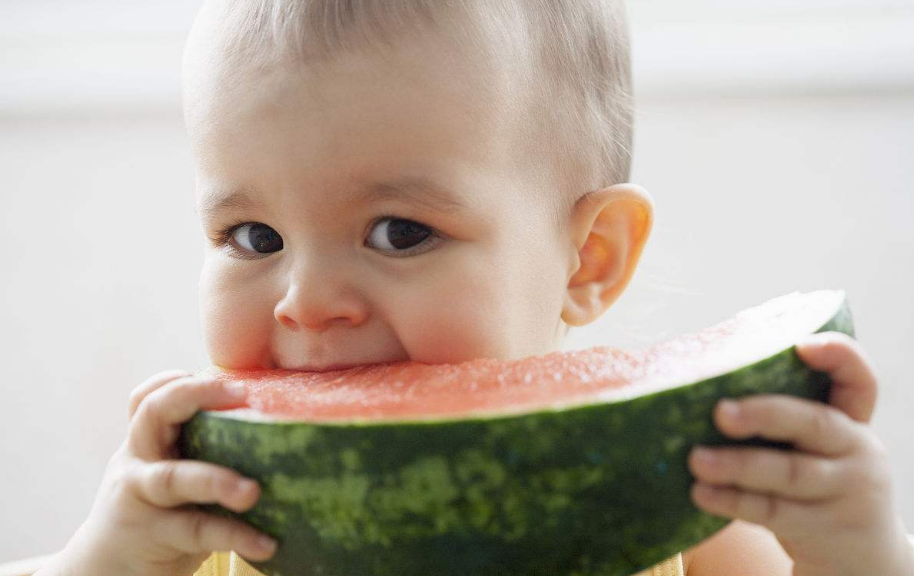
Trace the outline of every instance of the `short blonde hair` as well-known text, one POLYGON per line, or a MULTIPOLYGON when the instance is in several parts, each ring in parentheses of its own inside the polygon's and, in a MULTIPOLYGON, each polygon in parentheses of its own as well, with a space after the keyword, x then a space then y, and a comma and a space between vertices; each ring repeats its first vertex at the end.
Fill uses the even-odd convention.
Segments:
POLYGON ((224 56, 242 65, 266 65, 289 57, 301 62, 329 60, 338 52, 366 45, 390 46, 409 33, 463 21, 465 40, 471 43, 482 27, 527 46, 519 46, 532 69, 525 71, 539 97, 538 114, 545 116, 545 127, 538 120, 527 128, 536 135, 528 141, 538 154, 547 153, 559 186, 565 189, 552 191, 558 200, 553 206, 554 223, 564 222, 575 201, 584 193, 629 180, 631 157, 633 104, 631 82, 629 36, 624 0, 217 0, 221 14, 219 36, 224 56))

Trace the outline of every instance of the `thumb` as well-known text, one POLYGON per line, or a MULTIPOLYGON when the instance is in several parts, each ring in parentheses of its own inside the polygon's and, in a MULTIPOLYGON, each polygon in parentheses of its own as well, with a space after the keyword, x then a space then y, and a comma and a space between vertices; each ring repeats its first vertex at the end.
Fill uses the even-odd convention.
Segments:
POLYGON ((872 362, 856 340, 843 333, 837 332, 824 332, 809 335, 796 344, 796 351, 801 360, 814 370, 828 373, 832 380, 832 385, 829 402, 833 406, 839 409, 858 422, 869 423, 876 404, 878 384, 872 362))

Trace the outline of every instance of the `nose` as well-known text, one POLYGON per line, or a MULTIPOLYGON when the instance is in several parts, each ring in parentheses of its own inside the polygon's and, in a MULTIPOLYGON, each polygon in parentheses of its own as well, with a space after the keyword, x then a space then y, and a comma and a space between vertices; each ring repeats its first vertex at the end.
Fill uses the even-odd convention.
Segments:
POLYGON ((364 323, 368 315, 368 305, 343 281, 331 272, 316 275, 312 269, 307 276, 297 275, 289 281, 285 294, 275 307, 274 314, 276 320, 289 329, 297 332, 303 328, 317 332, 322 332, 333 326, 344 326, 355 327, 364 323))

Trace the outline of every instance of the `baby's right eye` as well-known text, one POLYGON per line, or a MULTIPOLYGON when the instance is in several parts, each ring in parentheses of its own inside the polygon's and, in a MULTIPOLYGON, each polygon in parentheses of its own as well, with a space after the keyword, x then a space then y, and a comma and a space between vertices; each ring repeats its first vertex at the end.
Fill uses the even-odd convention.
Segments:
POLYGON ((260 254, 266 254, 282 250, 283 246, 282 239, 277 232, 265 224, 259 223, 245 223, 229 228, 224 234, 226 241, 233 240, 240 247, 242 252, 252 252, 260 254))

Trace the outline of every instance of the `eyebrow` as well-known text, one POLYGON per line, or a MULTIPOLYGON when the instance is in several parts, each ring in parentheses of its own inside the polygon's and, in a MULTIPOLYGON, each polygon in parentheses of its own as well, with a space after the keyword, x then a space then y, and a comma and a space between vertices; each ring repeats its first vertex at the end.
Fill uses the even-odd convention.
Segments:
POLYGON ((226 195, 212 194, 207 195, 201 199, 199 214, 202 216, 211 216, 226 211, 234 209, 250 209, 256 206, 260 206, 260 203, 255 201, 249 196, 245 190, 236 190, 226 195))
MULTIPOLYGON (((445 211, 460 211, 469 208, 458 195, 426 178, 418 177, 410 177, 390 181, 378 182, 354 191, 343 197, 344 202, 353 203, 364 201, 377 201, 385 199, 400 199, 432 210, 445 211)), ((200 205, 200 215, 209 216, 233 209, 250 209, 263 204, 249 196, 247 190, 239 189, 225 195, 211 194, 204 197, 200 205)))

